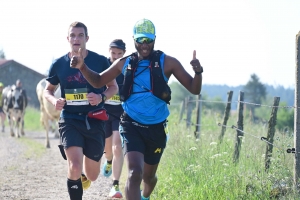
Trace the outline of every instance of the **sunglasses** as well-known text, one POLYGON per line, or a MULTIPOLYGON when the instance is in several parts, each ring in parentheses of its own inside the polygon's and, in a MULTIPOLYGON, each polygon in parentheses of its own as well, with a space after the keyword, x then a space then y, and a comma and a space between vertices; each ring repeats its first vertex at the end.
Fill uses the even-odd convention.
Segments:
POLYGON ((143 44, 145 41, 146 44, 150 44, 150 43, 154 42, 154 40, 146 37, 139 37, 141 38, 136 38, 135 41, 140 44, 143 44))

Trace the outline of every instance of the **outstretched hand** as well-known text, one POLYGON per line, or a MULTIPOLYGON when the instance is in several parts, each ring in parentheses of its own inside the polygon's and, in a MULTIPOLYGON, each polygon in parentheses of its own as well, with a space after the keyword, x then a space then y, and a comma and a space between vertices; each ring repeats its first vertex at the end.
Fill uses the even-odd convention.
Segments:
POLYGON ((193 53, 193 58, 191 62, 189 63, 192 65, 193 69, 196 73, 200 73, 203 72, 202 66, 201 65, 199 61, 196 57, 196 50, 194 50, 193 53))
POLYGON ((75 55, 72 56, 70 63, 70 67, 73 68, 81 69, 82 68, 84 63, 84 59, 83 52, 81 48, 80 47, 78 52, 74 52, 75 55))

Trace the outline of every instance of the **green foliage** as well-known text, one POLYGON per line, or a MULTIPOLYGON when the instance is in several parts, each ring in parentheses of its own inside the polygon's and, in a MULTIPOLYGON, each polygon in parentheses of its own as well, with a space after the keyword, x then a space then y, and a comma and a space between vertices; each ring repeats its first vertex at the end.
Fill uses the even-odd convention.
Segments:
MULTIPOLYGON (((293 132, 294 126, 294 110, 292 107, 288 107, 286 102, 279 103, 279 107, 277 111, 277 115, 276 128, 281 132, 293 132)), ((256 118, 260 120, 257 122, 260 122, 267 123, 269 120, 271 116, 272 109, 271 105, 272 107, 271 101, 273 104, 273 99, 269 96, 268 95, 267 99, 262 101, 262 105, 270 105, 270 107, 266 106, 259 106, 256 109, 256 118)))
MULTIPOLYGON (((248 104, 246 106, 248 109, 249 110, 254 107, 256 109, 255 114, 256 112, 256 117, 262 121, 267 122, 269 120, 272 108, 272 104, 273 100, 272 97, 268 96, 267 97, 267 98, 263 100, 262 100, 261 104, 264 105, 268 105, 271 107, 265 106, 260 106, 248 104)), ((250 113, 249 114, 250 116, 250 113)))
MULTIPOLYGON (((266 87, 260 82, 258 77, 256 74, 252 74, 250 79, 246 85, 244 86, 245 98, 244 96, 245 101, 247 101, 251 103, 260 104, 261 104, 262 100, 264 100, 266 96, 266 87)), ((255 111, 255 107, 251 106, 250 109, 253 121, 256 117, 255 111)))
POLYGON ((261 103, 264 98, 265 100, 266 94, 266 87, 260 82, 258 77, 256 74, 252 74, 251 77, 251 78, 248 82, 244 87, 245 96, 245 100, 249 101, 252 103, 260 104, 261 103))
MULTIPOLYGON (((294 109, 280 108, 279 107, 277 114, 277 121, 276 126, 279 130, 283 130, 285 132, 289 132, 287 131, 293 132, 294 126, 294 109)), ((286 103, 281 103, 280 106, 286 106, 286 103)))

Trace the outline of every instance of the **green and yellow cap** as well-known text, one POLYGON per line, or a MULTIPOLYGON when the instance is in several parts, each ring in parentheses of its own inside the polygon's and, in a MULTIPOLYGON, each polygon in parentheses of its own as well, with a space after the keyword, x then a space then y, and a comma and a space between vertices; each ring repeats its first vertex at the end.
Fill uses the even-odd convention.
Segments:
POLYGON ((142 37, 144 37, 151 38, 149 39, 155 40, 155 27, 153 23, 149 20, 147 19, 144 19, 137 21, 133 29, 133 33, 134 39, 142 37))

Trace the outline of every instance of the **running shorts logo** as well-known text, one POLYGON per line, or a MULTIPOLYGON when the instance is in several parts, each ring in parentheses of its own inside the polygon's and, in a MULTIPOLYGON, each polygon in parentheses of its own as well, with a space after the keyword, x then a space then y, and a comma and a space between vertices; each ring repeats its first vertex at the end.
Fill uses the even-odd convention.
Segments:
POLYGON ((161 148, 157 148, 154 152, 155 153, 161 153, 161 148))
POLYGON ((76 185, 74 185, 70 188, 73 189, 78 189, 78 186, 76 185))

